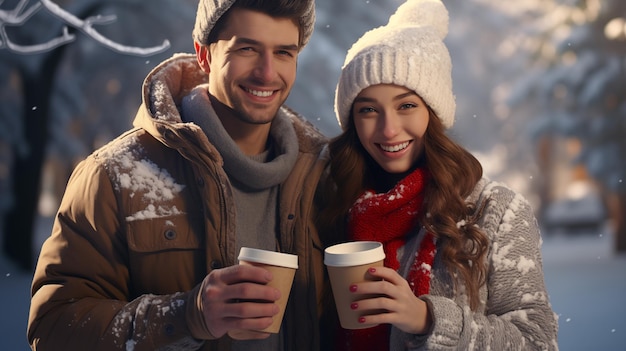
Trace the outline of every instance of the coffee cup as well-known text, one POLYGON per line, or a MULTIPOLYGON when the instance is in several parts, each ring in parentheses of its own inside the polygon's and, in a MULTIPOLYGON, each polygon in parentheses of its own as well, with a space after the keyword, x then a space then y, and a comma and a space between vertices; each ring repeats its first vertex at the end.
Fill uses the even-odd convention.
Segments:
POLYGON ((239 264, 244 265, 252 265, 262 267, 272 273, 273 279, 266 285, 278 289, 281 293, 281 297, 275 302, 279 307, 279 313, 273 317, 273 323, 268 327, 260 331, 244 330, 229 331, 229 335, 235 339, 250 339, 252 335, 260 333, 277 333, 279 332, 293 281, 298 265, 298 256, 290 254, 252 248, 242 247, 238 256, 239 264))
POLYGON ((368 280, 372 280, 367 273, 369 268, 383 266, 383 262, 385 255, 383 248, 382 243, 373 241, 354 241, 331 246, 325 249, 324 258, 324 262, 328 271, 332 290, 341 326, 346 329, 362 329, 375 326, 377 324, 358 323, 360 317, 366 314, 371 314, 372 311, 356 311, 351 309, 350 306, 353 302, 366 298, 372 297, 365 294, 352 293, 349 289, 352 284, 362 282, 368 280))

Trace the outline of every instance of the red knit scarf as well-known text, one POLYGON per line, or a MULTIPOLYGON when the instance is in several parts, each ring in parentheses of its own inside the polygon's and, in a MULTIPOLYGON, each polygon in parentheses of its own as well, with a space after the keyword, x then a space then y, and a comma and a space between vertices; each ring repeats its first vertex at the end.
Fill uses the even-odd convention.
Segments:
MULTIPOLYGON (((400 266, 397 256, 397 250, 406 243, 406 235, 416 228, 418 215, 422 205, 424 186, 428 179, 428 173, 422 169, 416 169, 386 193, 375 193, 371 191, 367 191, 359 197, 349 212, 349 237, 353 240, 370 240, 382 242, 386 257, 384 261, 384 266, 398 270, 400 266)), ((338 337, 338 350, 389 350, 390 325, 382 324, 371 328, 352 330, 340 329, 338 337)), ((408 281, 415 295, 420 296, 429 292, 431 268, 436 251, 435 240, 431 233, 427 233, 421 242, 408 276, 408 281)))

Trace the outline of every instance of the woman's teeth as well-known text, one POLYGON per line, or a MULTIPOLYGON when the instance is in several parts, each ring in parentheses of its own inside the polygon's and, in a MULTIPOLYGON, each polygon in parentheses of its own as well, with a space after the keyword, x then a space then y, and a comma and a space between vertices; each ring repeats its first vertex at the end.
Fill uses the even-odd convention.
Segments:
POLYGON ((400 151, 404 149, 409 145, 409 141, 407 141, 400 144, 392 145, 391 146, 380 144, 380 146, 383 151, 390 152, 396 152, 400 151))

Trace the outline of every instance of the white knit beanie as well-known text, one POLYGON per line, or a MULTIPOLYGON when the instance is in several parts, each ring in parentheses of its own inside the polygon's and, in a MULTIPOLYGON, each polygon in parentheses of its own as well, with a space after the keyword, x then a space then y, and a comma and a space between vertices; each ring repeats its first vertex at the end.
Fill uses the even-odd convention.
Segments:
POLYGON ((447 34, 449 21, 448 11, 440 0, 407 0, 390 18, 388 24, 366 32, 348 51, 335 94, 335 112, 339 123, 343 130, 346 130, 353 101, 362 90, 372 85, 381 84, 396 84, 415 91, 435 112, 445 127, 450 128, 454 124, 456 104, 452 90, 451 63, 450 55, 443 41, 447 34))
MULTIPOLYGON (((196 17, 196 20, 192 35, 194 40, 200 43, 207 43, 211 31, 216 23, 237 0, 199 0, 196 17)), ((299 20, 303 30, 303 38, 301 38, 301 49, 307 44, 313 32, 315 19, 315 5, 314 0, 303 0, 308 2, 308 8, 299 20)))

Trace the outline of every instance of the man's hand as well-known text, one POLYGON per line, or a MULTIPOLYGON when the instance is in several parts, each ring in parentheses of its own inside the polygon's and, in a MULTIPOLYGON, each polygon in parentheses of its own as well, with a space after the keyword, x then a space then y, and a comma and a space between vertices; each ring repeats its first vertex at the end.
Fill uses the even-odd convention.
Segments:
MULTIPOLYGON (((229 331, 233 331, 233 335, 242 335, 241 331, 254 330, 261 330, 268 327, 272 324, 273 318, 279 311, 279 306, 275 303, 280 297, 280 290, 264 285, 272 280, 272 274, 263 268, 247 265, 237 265, 212 271, 205 279, 202 286, 202 310, 209 332, 216 337, 221 337, 229 331)), ((268 333, 255 332, 246 334, 244 338, 250 338, 263 339, 269 337, 268 333)))

